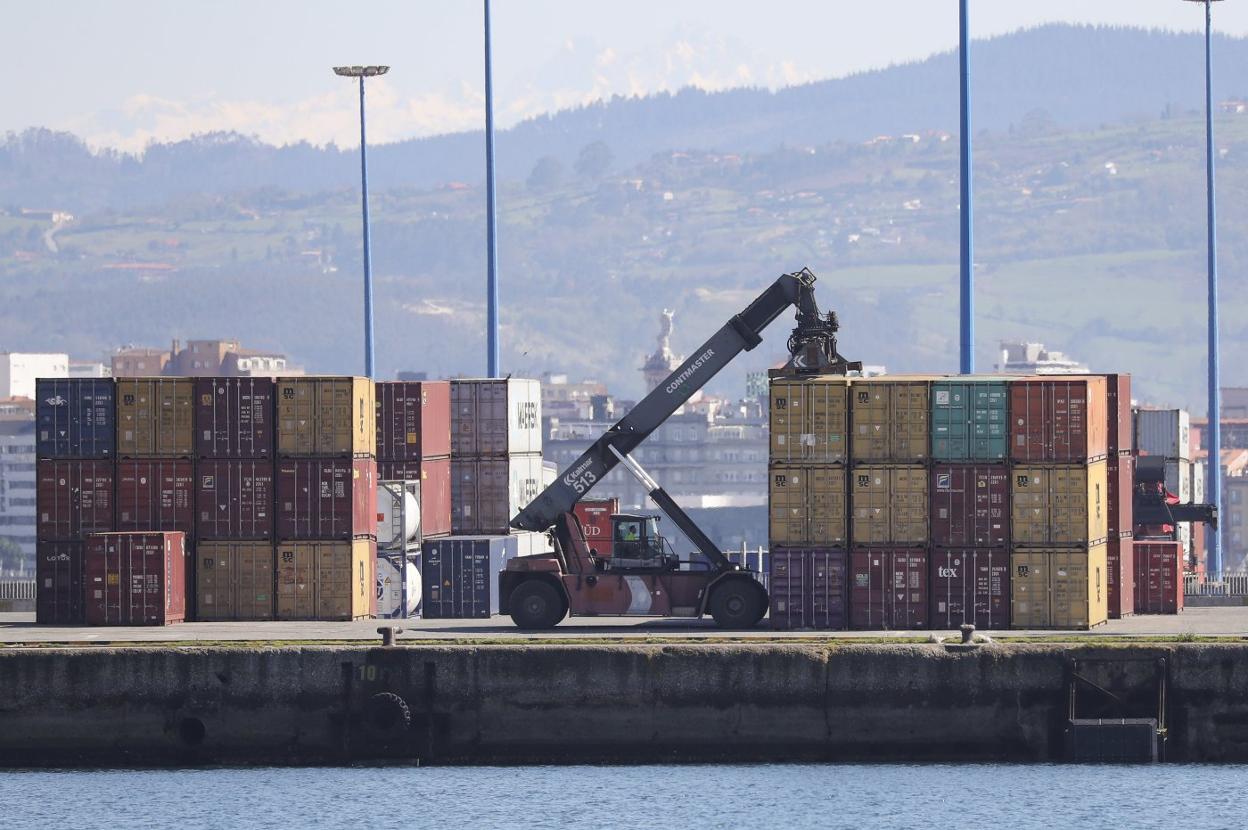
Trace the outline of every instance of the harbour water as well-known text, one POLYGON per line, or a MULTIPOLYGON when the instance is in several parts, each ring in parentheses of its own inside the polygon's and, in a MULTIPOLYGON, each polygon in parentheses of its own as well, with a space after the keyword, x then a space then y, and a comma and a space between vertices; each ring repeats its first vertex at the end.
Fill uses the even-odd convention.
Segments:
POLYGON ((1244 766, 1154 765, 1150 766, 773 764, 769 765, 704 765, 477 767, 238 768, 173 770, 21 770, 0 772, 1 827, 10 828, 219 828, 232 830, 359 827, 371 830, 446 828, 763 828, 994 828, 1001 830, 1080 828, 1239 828, 1248 809, 1244 766))

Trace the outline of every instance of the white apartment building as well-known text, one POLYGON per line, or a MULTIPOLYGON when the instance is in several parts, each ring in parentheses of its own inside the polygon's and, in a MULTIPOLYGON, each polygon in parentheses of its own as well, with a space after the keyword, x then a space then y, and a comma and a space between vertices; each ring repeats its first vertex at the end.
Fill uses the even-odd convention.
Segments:
POLYGON ((34 420, 0 421, 0 538, 6 538, 20 547, 33 574, 35 558, 36 524, 36 431, 34 420))
POLYGON ((69 377, 69 358, 67 354, 51 353, 24 353, 9 352, 0 354, 0 398, 17 397, 35 398, 35 378, 47 377, 64 378, 69 377))

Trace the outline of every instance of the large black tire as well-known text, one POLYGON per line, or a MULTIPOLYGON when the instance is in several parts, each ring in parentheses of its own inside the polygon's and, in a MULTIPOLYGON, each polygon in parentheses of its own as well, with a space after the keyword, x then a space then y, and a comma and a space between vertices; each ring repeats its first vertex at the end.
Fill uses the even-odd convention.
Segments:
POLYGON ((547 581, 538 579, 529 579, 518 585, 512 592, 508 601, 508 608, 513 621, 519 628, 529 630, 553 629, 567 614, 564 599, 556 588, 547 581))
POLYGON ((767 598, 765 593, 755 580, 747 578, 733 578, 726 580, 715 586, 708 604, 708 609, 718 627, 728 629, 749 629, 755 627, 767 612, 767 598))

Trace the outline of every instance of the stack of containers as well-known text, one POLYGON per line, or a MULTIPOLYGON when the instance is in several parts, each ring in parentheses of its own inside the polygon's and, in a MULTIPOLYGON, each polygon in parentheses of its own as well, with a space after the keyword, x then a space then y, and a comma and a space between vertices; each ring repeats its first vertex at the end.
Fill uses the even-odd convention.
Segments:
POLYGON ((1105 376, 1040 376, 1010 382, 1012 486, 1011 559, 1012 625, 1016 628, 1087 628, 1106 622, 1108 610, 1107 561, 1108 514, 1107 495, 1107 401, 1105 376))
POLYGON ((36 385, 37 455, 36 486, 36 576, 37 582, 36 621, 41 624, 82 624, 85 620, 84 597, 84 541, 89 534, 112 531, 114 519, 115 458, 116 438, 115 383, 110 379, 39 379, 36 385))
POLYGON ((194 380, 195 411, 196 547, 194 552, 195 620, 272 620, 274 615, 274 568, 273 517, 275 473, 274 450, 274 382, 265 378, 202 378, 194 380))
POLYGON ((847 495, 849 455, 849 386, 847 378, 832 376, 773 377, 770 388, 769 510, 771 623, 775 629, 845 629, 848 625, 848 550, 847 495))
MULTIPOLYGON (((1180 504, 1193 502, 1191 465, 1190 416, 1185 409, 1138 409, 1135 414, 1137 454, 1163 460, 1166 490, 1178 497, 1180 504)), ((1191 523, 1179 523, 1169 532, 1160 527, 1143 527, 1137 535, 1153 538, 1169 538, 1181 543, 1184 559, 1190 559, 1192 554, 1191 523)))
POLYGON ((276 428, 276 618, 286 620, 347 620, 374 616, 376 601, 376 507, 377 503, 376 416, 374 385, 370 379, 357 377, 300 377, 278 379, 275 385, 277 419, 276 428))
POLYGON ((932 628, 955 630, 967 622, 981 629, 1000 629, 1009 627, 1010 597, 1010 472, 1007 464, 1009 445, 1009 386, 1004 378, 962 378, 933 381, 931 388, 932 469, 929 481, 931 538, 929 581, 932 628))
POLYGON ((1131 379, 1129 374, 1111 374, 1106 376, 1107 390, 1107 494, 1108 511, 1107 584, 1108 617, 1117 619, 1134 613, 1133 503, 1134 497, 1134 420, 1131 405, 1131 379))

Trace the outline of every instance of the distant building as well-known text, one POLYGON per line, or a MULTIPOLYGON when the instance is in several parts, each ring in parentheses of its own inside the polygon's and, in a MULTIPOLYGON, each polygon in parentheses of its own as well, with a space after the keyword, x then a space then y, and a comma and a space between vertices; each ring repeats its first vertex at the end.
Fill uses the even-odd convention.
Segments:
POLYGON ((36 535, 36 455, 35 450, 36 430, 33 415, 29 419, 0 420, 0 537, 16 545, 21 549, 32 573, 34 564, 36 535))
POLYGON ((122 347, 112 356, 111 374, 116 377, 173 376, 190 377, 217 376, 267 377, 301 375, 305 370, 289 363, 287 356, 274 351, 246 349, 237 340, 189 340, 183 348, 178 340, 174 340, 170 350, 151 348, 122 347))
POLYGON ((580 419, 589 420, 595 418, 594 404, 596 399, 601 399, 599 403, 600 408, 605 405, 608 394, 606 385, 594 380, 585 380, 578 382, 569 382, 567 375, 548 373, 541 375, 542 412, 544 416, 573 420, 580 419))
POLYGON ((37 378, 68 378, 69 368, 69 358, 67 354, 55 353, 13 353, 0 353, 0 398, 18 397, 35 398, 35 382, 37 378))
POLYGON ((169 351, 152 348, 140 348, 126 346, 117 350, 111 357, 110 368, 113 377, 145 377, 162 375, 172 356, 169 351))
POLYGON ((1086 365, 1067 357, 1063 353, 1046 349, 1043 344, 1035 343, 1001 341, 1002 361, 994 369, 1005 374, 1084 374, 1090 371, 1086 365))
POLYGON ((104 378, 111 377, 111 367, 101 362, 83 361, 75 361, 71 360, 68 365, 68 377, 73 378, 104 378))
POLYGON ((35 416, 35 402, 32 398, 20 397, 11 397, 9 398, 0 398, 0 421, 7 420, 33 420, 35 416))
POLYGON ((224 376, 249 377, 270 377, 300 375, 304 373, 302 368, 291 366, 284 354, 239 348, 235 351, 227 352, 220 365, 218 374, 224 376))

